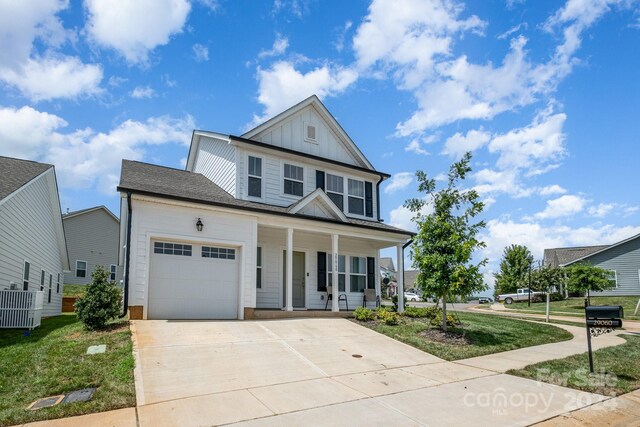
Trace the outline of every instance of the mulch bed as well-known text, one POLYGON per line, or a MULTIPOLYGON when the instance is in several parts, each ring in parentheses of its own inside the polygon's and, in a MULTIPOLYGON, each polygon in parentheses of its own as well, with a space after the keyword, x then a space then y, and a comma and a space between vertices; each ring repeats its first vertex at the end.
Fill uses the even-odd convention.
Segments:
POLYGON ((458 333, 452 332, 445 332, 439 329, 428 329, 419 334, 423 337, 431 341, 436 342, 454 345, 462 346, 471 344, 467 337, 458 333))

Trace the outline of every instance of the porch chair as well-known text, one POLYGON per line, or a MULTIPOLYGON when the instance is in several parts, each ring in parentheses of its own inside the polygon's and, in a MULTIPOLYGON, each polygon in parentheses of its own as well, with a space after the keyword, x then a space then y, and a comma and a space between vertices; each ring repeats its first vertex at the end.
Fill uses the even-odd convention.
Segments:
MULTIPOLYGON (((325 310, 326 312, 328 305, 329 301, 332 300, 333 295, 332 290, 332 286, 330 285, 326 287, 327 297, 326 296, 325 310)), ((340 302, 341 301, 345 301, 346 308, 347 312, 349 310, 348 305, 347 295, 344 293, 338 295, 338 306, 340 302)))
POLYGON ((376 289, 364 289, 363 300, 362 306, 366 308, 368 302, 375 302, 375 304, 376 308, 381 306, 381 302, 380 297, 381 296, 377 295, 376 289))

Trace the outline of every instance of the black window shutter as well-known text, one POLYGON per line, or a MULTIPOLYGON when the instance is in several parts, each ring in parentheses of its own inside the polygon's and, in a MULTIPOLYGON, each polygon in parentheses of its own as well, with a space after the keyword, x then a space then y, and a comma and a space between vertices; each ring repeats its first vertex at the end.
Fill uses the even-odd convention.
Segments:
POLYGON ((370 182, 365 182, 365 215, 368 217, 373 217, 373 198, 372 183, 370 182))
POLYGON ((327 256, 326 252, 317 252, 317 291, 322 292, 326 291, 327 267, 327 256))
POLYGON ((325 172, 317 170, 316 173, 316 188, 321 188, 324 192, 325 188, 325 172))
POLYGON ((375 269, 375 258, 373 257, 367 257, 367 288, 370 289, 375 289, 376 272, 375 269))

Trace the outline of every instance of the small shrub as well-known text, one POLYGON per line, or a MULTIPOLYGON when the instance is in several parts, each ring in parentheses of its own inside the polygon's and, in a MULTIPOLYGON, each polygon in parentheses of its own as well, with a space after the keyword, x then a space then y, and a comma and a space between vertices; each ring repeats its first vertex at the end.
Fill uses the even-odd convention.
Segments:
MULTIPOLYGON (((431 325, 434 326, 441 326, 442 324, 442 317, 443 315, 442 310, 439 310, 435 316, 435 317, 430 320, 431 325)), ((450 326, 454 326, 458 324, 459 324, 458 320, 454 315, 447 313, 447 325, 450 326)))
POLYGON ((425 308, 415 307, 406 307, 404 312, 403 315, 407 317, 414 318, 422 318, 426 317, 427 313, 426 314, 425 308))
POLYGON ((399 324, 399 316, 397 313, 391 312, 390 312, 388 317, 385 318, 384 322, 385 324, 390 326, 394 326, 399 324))
POLYGON ((399 315, 395 312, 386 307, 379 307, 376 311, 376 318, 380 321, 388 325, 397 325, 399 322, 399 315))
POLYGON ((120 302, 121 298, 120 291, 113 282, 108 282, 109 274, 102 266, 98 266, 92 274, 92 282, 87 288, 85 295, 76 301, 75 308, 78 318, 84 325, 86 329, 93 330, 103 329, 109 321, 117 317, 120 311, 120 302))
POLYGON ((363 307, 359 307, 355 309, 354 314, 355 319, 361 321, 368 321, 373 320, 375 316, 374 312, 370 309, 363 307))
POLYGON ((550 300, 553 301, 562 301, 565 299, 563 294, 556 292, 550 294, 550 300))

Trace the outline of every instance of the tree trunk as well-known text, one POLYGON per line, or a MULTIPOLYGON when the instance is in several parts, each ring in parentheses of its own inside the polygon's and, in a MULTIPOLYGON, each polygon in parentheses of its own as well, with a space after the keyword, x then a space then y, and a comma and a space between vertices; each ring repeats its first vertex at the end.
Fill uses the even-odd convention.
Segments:
POLYGON ((447 314, 446 310, 447 306, 446 297, 446 293, 443 293, 442 299, 443 305, 443 314, 442 325, 442 329, 445 333, 447 330, 447 314))

